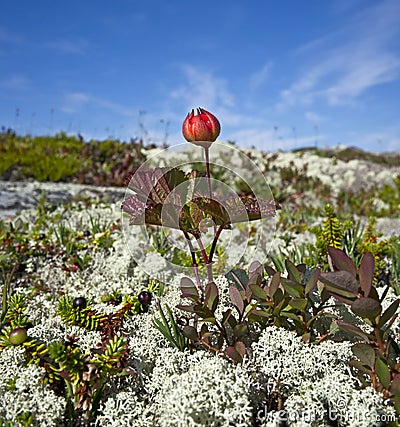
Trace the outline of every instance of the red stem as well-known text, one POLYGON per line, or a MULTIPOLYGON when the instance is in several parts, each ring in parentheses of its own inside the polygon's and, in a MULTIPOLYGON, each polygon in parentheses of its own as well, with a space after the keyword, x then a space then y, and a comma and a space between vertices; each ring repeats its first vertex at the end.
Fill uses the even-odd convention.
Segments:
POLYGON ((208 279, 209 281, 213 281, 212 264, 212 262, 210 262, 209 257, 208 257, 202 242, 201 238, 199 237, 200 238, 196 238, 196 240, 200 249, 201 253, 207 269, 208 279))

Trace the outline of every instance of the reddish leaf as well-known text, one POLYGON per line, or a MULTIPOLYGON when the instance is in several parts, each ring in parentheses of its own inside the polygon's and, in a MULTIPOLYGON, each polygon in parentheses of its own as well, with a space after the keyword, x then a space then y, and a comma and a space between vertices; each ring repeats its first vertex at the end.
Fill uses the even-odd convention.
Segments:
POLYGON ((359 290, 359 284, 355 277, 350 273, 346 271, 334 271, 336 272, 321 273, 319 280, 328 286, 328 290, 332 290, 341 295, 348 297, 357 295, 359 290), (342 291, 348 291, 346 292, 340 292, 342 291))
POLYGON ((277 272, 273 269, 273 268, 269 266, 265 266, 265 270, 267 274, 271 277, 277 272))
POLYGON ((348 364, 353 367, 354 367, 362 372, 367 373, 365 374, 370 375, 372 374, 372 370, 367 368, 363 363, 358 360, 352 359, 348 361, 348 364))
POLYGON ((232 360, 237 363, 241 363, 243 359, 243 358, 237 350, 232 346, 230 346, 225 349, 225 354, 232 360))
POLYGON ((375 262, 372 253, 368 252, 363 255, 359 270, 359 275, 360 285, 365 297, 368 297, 372 286, 375 269, 375 262))
POLYGON ((273 297, 278 288, 280 284, 280 278, 281 280, 280 272, 275 272, 271 279, 269 283, 268 293, 271 298, 273 297))
POLYGON ((400 374, 398 374, 392 379, 391 383, 390 390, 393 395, 400 395, 400 374))
POLYGON ((341 329, 352 334, 361 338, 365 341, 369 341, 368 335, 358 327, 352 324, 343 321, 337 320, 336 319, 336 323, 339 327, 341 329))
POLYGON ((214 312, 218 303, 219 297, 218 299, 219 292, 217 287, 215 283, 213 282, 209 282, 206 287, 205 292, 205 303, 209 308, 212 312, 214 312))
POLYGON ((372 369, 374 368, 375 362, 376 357, 374 349, 369 345, 365 343, 356 343, 351 348, 353 353, 360 361, 368 366, 372 369))
POLYGON ((349 272, 352 276, 356 277, 356 268, 354 262, 342 251, 336 248, 328 246, 328 253, 332 260, 334 265, 338 270, 345 271, 349 272))
POLYGON ((180 282, 180 286, 183 298, 187 298, 192 299, 196 302, 199 298, 199 294, 196 286, 192 280, 188 277, 182 277, 181 281, 180 282))
POLYGON ((233 304, 237 309, 239 313, 240 316, 242 316, 244 311, 244 303, 243 298, 239 290, 234 286, 230 286, 229 288, 229 292, 230 298, 233 304))
POLYGON ((263 265, 258 261, 253 261, 249 267, 248 271, 249 277, 253 274, 256 273, 260 274, 258 275, 263 275, 263 270, 264 272, 263 265))
POLYGON ((178 305, 175 307, 183 311, 191 313, 195 313, 195 310, 193 306, 191 305, 178 305))
POLYGON ((250 266, 248 272, 249 280, 249 284, 255 284, 259 285, 261 284, 263 280, 264 270, 262 264, 258 261, 254 261, 250 266))
POLYGON ((196 330, 194 327, 187 325, 183 328, 182 332, 184 336, 195 342, 198 341, 198 335, 196 330))
POLYGON ((244 343, 240 341, 237 341, 234 346, 237 352, 243 357, 245 356, 246 352, 246 347, 244 343))
POLYGON ((357 299, 352 303, 351 308, 354 313, 359 316, 363 318, 367 318, 371 320, 374 319, 381 313, 382 307, 379 301, 375 300, 376 299, 362 297, 357 299))

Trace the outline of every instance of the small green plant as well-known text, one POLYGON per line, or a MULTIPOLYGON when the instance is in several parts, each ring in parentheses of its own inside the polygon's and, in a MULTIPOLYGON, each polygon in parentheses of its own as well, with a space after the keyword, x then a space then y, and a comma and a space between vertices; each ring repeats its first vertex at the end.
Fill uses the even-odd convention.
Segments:
POLYGON ((160 305, 158 309, 161 319, 154 318, 153 322, 154 326, 159 330, 172 346, 176 348, 181 351, 189 348, 189 340, 183 333, 180 327, 175 319, 173 315, 170 307, 166 304, 167 317, 160 305))

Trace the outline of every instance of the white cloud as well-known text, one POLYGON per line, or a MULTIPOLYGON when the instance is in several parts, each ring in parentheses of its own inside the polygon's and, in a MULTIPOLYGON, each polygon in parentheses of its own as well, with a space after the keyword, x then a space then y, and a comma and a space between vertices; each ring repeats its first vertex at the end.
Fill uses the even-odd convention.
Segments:
POLYGON ((45 43, 44 46, 48 48, 53 49, 62 53, 75 54, 84 54, 91 45, 86 41, 82 39, 77 41, 65 40, 57 40, 45 43))
POLYGON ((29 80, 25 77, 21 75, 15 75, 1 81, 0 82, 0 87, 4 89, 11 90, 23 90, 28 88, 29 84, 29 80))
POLYGON ((66 95, 64 104, 61 109, 61 110, 65 112, 72 113, 76 112, 82 108, 86 104, 90 104, 90 106, 96 108, 111 111, 121 116, 130 117, 134 117, 138 115, 138 110, 127 107, 110 100, 94 96, 86 93, 79 92, 75 92, 66 95))
POLYGON ((273 61, 268 61, 270 62, 265 63, 261 69, 255 72, 251 75, 250 76, 250 88, 253 90, 257 89, 265 83, 269 77, 273 66, 273 61))
POLYGON ((188 109, 199 106, 209 109, 217 110, 224 107, 233 107, 235 103, 235 96, 229 91, 227 82, 224 78, 215 77, 212 72, 203 70, 190 65, 183 65, 182 69, 184 76, 185 82, 177 88, 171 91, 169 95, 174 101, 178 101, 188 109))
POLYGON ((342 29, 317 40, 312 41, 297 52, 300 57, 309 55, 308 62, 299 78, 292 84, 281 92, 280 100, 276 107, 281 110, 294 105, 310 105, 321 99, 330 105, 351 104, 355 102, 358 97, 374 86, 399 79, 400 75, 400 57, 398 46, 393 46, 394 40, 398 39, 400 31, 400 2, 388 0, 376 4, 358 14, 355 19, 342 29))
POLYGON ((308 111, 304 113, 306 120, 312 123, 313 124, 319 124, 325 121, 325 118, 319 114, 312 111, 308 111))

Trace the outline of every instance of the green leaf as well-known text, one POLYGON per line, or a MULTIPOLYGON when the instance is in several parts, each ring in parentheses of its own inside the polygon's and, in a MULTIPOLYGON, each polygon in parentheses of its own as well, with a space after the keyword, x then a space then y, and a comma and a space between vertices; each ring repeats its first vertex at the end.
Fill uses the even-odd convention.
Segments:
POLYGON ((192 198, 192 202, 196 204, 200 210, 210 217, 213 218, 217 225, 227 224, 231 223, 229 214, 226 210, 224 206, 217 200, 206 197, 198 197, 193 199, 192 198))
POLYGON ((301 298, 304 290, 303 286, 299 284, 298 283, 285 278, 281 278, 281 282, 286 292, 291 296, 295 298, 301 298))
POLYGON ((389 367, 388 367, 386 362, 381 358, 377 358, 376 362, 375 367, 376 372, 381 383, 385 388, 385 389, 389 389, 390 385, 391 376, 389 367))
POLYGON ((196 304, 193 307, 194 312, 201 318, 204 320, 204 319, 215 316, 214 315, 214 314, 206 305, 196 304))
POLYGON ((281 303, 281 302, 284 298, 284 294, 282 290, 279 287, 274 294, 273 297, 273 301, 275 305, 276 306, 281 303))
POLYGON ((268 298, 266 291, 258 285, 254 284, 255 285, 250 285, 251 290, 255 297, 256 297, 261 300, 267 300, 268 298))
POLYGON ((356 277, 356 268, 354 263, 349 256, 348 256, 342 251, 336 248, 329 246, 328 247, 328 253, 332 260, 336 268, 341 271, 346 271, 350 273, 353 277, 356 277))
POLYGON ((382 308, 380 302, 374 299, 368 297, 368 298, 363 297, 357 299, 353 302, 351 306, 351 310, 357 315, 363 318, 367 318, 371 320, 375 319, 381 312, 382 308))
POLYGON ((246 324, 242 323, 238 324, 237 324, 233 330, 233 333, 236 338, 239 339, 244 335, 246 334, 248 329, 246 324))
MULTIPOLYGON (((187 179, 183 171, 179 169, 175 168, 172 168, 166 172, 164 176, 168 184, 168 188, 171 190, 175 189, 177 187, 185 181, 187 181, 187 179)), ((184 195, 181 193, 181 188, 184 186, 180 186, 179 190, 179 194, 180 194, 184 195)))
POLYGON ((360 361, 368 366, 372 369, 374 366, 376 357, 374 349, 369 345, 364 343, 356 343, 351 348, 353 353, 360 361))
POLYGON ((380 318, 378 326, 381 329, 385 324, 387 322, 395 315, 398 309, 400 303, 400 299, 397 299, 387 308, 380 318))
POLYGON ((372 286, 375 269, 375 262, 372 253, 368 252, 363 255, 359 270, 359 277, 360 285, 365 297, 368 297, 372 286))
POLYGON ((232 309, 227 309, 223 314, 222 320, 221 322, 224 327, 227 324, 229 324, 229 319, 232 315, 232 309))
POLYGON ((308 300, 303 298, 294 298, 289 301, 289 304, 292 308, 300 310, 305 310, 307 306, 308 302, 308 300))
POLYGON ((246 287, 248 283, 248 276, 245 270, 241 269, 232 269, 224 276, 231 282, 233 282, 234 286, 235 286, 240 290, 245 290, 246 287))
POLYGON ((400 415, 400 397, 399 395, 395 395, 393 399, 392 397, 392 401, 394 402, 395 409, 397 414, 400 415))
POLYGON ((304 292, 305 292, 305 295, 307 295, 313 290, 317 283, 319 279, 321 271, 318 267, 317 269, 315 269, 309 278, 306 284, 304 292))
POLYGON ((292 312, 282 310, 280 313, 280 316, 292 319, 293 320, 300 323, 300 324, 302 323, 302 319, 299 316, 292 312))
POLYGON ((272 316, 272 313, 268 312, 264 310, 255 309, 251 309, 248 314, 250 318, 250 316, 261 317, 268 318, 272 316))
POLYGON ((196 236, 200 235, 199 226, 201 222, 204 217, 204 212, 192 201, 190 201, 187 203, 177 212, 178 205, 169 204, 165 203, 163 211, 163 218, 171 218, 166 224, 163 220, 163 225, 172 228, 177 228, 174 223, 178 221, 175 219, 179 217, 179 228, 183 230, 196 236))
POLYGON ((285 262, 285 266, 288 273, 288 278, 293 281, 298 283, 302 283, 302 276, 300 272, 298 271, 296 267, 290 260, 286 259, 285 262))
POLYGON ((194 342, 197 342, 198 340, 198 336, 197 332, 195 328, 189 325, 185 325, 182 331, 183 335, 189 339, 194 342))

